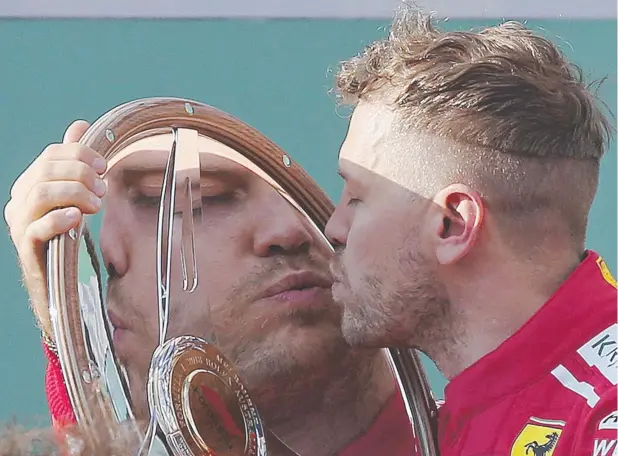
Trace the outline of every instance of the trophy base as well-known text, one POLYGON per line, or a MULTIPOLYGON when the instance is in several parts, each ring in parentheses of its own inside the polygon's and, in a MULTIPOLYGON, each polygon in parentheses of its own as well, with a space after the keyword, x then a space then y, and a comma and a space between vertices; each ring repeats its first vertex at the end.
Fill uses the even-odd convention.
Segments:
POLYGON ((184 336, 168 340, 154 352, 148 384, 148 395, 151 413, 156 413, 157 422, 173 454, 177 456, 265 456, 266 452, 263 428, 259 415, 246 389, 232 366, 216 347, 196 337, 184 336))

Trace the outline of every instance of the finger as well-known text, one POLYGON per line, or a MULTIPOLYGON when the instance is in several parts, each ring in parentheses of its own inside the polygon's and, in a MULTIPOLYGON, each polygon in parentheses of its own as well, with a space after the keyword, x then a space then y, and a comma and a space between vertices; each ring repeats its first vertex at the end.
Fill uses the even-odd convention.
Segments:
POLYGON ((78 143, 73 143, 69 144, 53 144, 48 146, 36 160, 33 166, 46 166, 46 162, 57 160, 73 160, 80 161, 89 165, 98 173, 101 174, 107 169, 106 160, 98 153, 89 147, 78 143))
MULTIPOLYGON (((88 122, 84 120, 75 120, 67 129, 63 138, 63 144, 79 143, 79 141, 90 126, 88 122)), ((76 158, 80 159, 86 163, 91 165, 97 172, 101 173, 105 172, 106 168, 105 161, 102 156, 91 149, 83 146, 79 149, 87 149, 79 151, 87 154, 83 158, 77 157, 76 158), (89 152, 94 152, 94 156, 89 152)))
POLYGON ((81 211, 75 207, 68 207, 50 211, 42 217, 29 224, 24 233, 24 237, 20 243, 20 254, 23 262, 28 259, 30 254, 37 255, 47 242, 59 235, 66 233, 72 228, 76 228, 81 221, 82 217, 81 211))
POLYGON ((106 185, 92 167, 80 161, 59 160, 47 162, 46 167, 38 167, 37 170, 39 174, 33 178, 33 181, 38 183, 64 181, 69 182, 78 182, 82 184, 89 190, 99 197, 103 197, 106 192, 106 185))
POLYGON ((78 182, 57 181, 55 182, 46 182, 35 185, 26 198, 25 211, 25 218, 28 222, 36 220, 42 217, 49 212, 57 208, 74 206, 78 208, 82 213, 93 214, 98 212, 101 206, 101 199, 87 189, 82 183, 78 182))
POLYGON ((63 144, 73 143, 77 143, 90 126, 88 122, 84 120, 76 120, 69 126, 65 132, 63 139, 63 144))
POLYGON ((105 161, 102 156, 93 150, 85 146, 78 144, 54 144, 47 147, 41 154, 16 180, 11 188, 10 194, 12 198, 18 198, 18 195, 28 192, 33 186, 41 181, 42 176, 46 175, 47 169, 51 166, 61 166, 51 162, 74 161, 81 162, 91 167, 96 173, 101 174, 105 172, 107 166, 105 161))
POLYGON ((98 196, 103 197, 106 192, 106 184, 91 167, 82 162, 74 160, 59 160, 46 162, 45 166, 38 164, 28 171, 27 176, 22 178, 18 179, 11 190, 12 199, 17 200, 25 200, 34 185, 47 182, 64 181, 73 181, 82 183, 83 185, 98 196))

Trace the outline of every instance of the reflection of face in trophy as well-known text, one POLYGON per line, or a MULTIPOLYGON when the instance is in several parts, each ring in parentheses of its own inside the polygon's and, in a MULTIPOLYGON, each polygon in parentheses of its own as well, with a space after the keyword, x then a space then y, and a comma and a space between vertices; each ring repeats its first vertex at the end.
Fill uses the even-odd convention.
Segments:
MULTIPOLYGON (((206 105, 178 99, 147 99, 121 105, 103 116, 85 133, 81 143, 101 152, 108 162, 105 178, 108 188, 101 211, 50 244, 48 260, 50 313, 67 388, 78 423, 92 443, 117 439, 117 425, 145 438, 135 456, 183 454, 231 456, 366 455, 381 452, 411 454, 416 445, 409 421, 429 408, 409 397, 429 401, 415 355, 348 346, 341 333, 341 310, 332 302, 329 264, 333 250, 322 231, 334 206, 313 180, 276 145, 245 124, 206 105), (397 391, 397 383, 414 392, 402 398, 397 391), (101 418, 111 425, 100 426, 101 418)), ((421 431, 419 445, 429 448, 425 440, 421 431)))
MULTIPOLYGON (((190 171, 178 174, 171 258, 171 294, 168 337, 192 335, 213 341, 235 366, 265 419, 275 423, 301 411, 305 400, 308 406, 316 406, 316 398, 307 391, 328 391, 327 382, 338 381, 343 396, 344 378, 358 375, 361 370, 372 368, 378 351, 351 351, 341 336, 339 309, 332 304, 328 266, 331 250, 309 220, 277 191, 277 185, 239 153, 215 141, 201 136, 192 138, 179 134, 177 156, 182 156, 183 138, 199 148, 199 189, 194 181, 191 208, 182 186, 190 171), (194 244, 197 285, 193 292, 182 291, 183 277, 180 244, 185 242, 186 275, 190 283, 192 278, 190 253, 194 244), (183 228, 187 211, 192 214, 193 238, 188 244, 183 228)), ((145 385, 152 354, 157 345, 159 332, 157 307, 156 260, 157 217, 164 174, 173 135, 168 134, 138 140, 122 151, 107 173, 108 188, 98 230, 92 225, 93 237, 97 238, 107 276, 107 309, 113 330, 113 344, 116 355, 125 367, 129 378, 132 400, 137 417, 144 419, 148 416, 145 385)), ((200 402, 209 396, 204 389, 194 400, 200 402)), ((211 384, 214 389, 224 386, 215 381, 211 384)))

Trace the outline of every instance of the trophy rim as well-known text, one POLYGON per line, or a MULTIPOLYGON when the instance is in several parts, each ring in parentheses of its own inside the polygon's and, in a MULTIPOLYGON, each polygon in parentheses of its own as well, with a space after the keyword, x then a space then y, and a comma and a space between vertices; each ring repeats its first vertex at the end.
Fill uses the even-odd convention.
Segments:
MULTIPOLYGON (((302 168, 283 150, 263 134, 237 118, 212 106, 191 99, 166 97, 140 98, 120 105, 105 113, 91 125, 82 137, 80 143, 94 149, 108 161, 131 142, 149 132, 184 128, 196 130, 198 134, 209 137, 237 151, 257 166, 281 187, 280 193, 287 199, 296 202, 322 234, 334 205, 326 194, 302 168)), ((78 227, 51 240, 48 246, 48 289, 51 319, 60 362, 70 401, 78 424, 85 438, 95 443, 113 436, 102 435, 95 425, 102 416, 105 422, 119 424, 114 410, 117 397, 112 399, 102 387, 85 340, 87 329, 83 320, 78 291, 78 255, 83 232, 87 229, 86 216, 78 227)), ((114 373, 119 379, 124 392, 124 404, 136 431, 141 434, 133 415, 126 380, 120 371, 111 346, 114 362, 114 373)))

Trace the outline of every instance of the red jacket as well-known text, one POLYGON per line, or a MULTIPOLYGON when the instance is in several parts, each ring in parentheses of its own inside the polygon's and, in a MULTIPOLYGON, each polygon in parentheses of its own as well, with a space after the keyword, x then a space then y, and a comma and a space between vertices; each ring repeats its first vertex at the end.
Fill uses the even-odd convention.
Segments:
MULTIPOLYGON (((618 328, 616 283, 600 257, 594 252, 588 252, 585 260, 552 297, 523 327, 501 345, 452 380, 445 390, 446 403, 440 407, 439 441, 441 456, 618 456, 617 433, 618 328)), ((404 456, 418 455, 401 400, 394 397, 367 433, 342 451, 339 456, 361 456, 365 455, 404 456)), ((52 353, 46 350, 49 360, 46 379, 46 391, 54 425, 59 426, 75 421, 58 361, 52 353)))
POLYGON ((617 407, 618 351, 617 285, 601 258, 595 252, 587 252, 586 258, 554 295, 524 326, 497 348, 457 376, 445 388, 445 405, 440 409, 439 442, 442 456, 618 456, 616 444, 618 424, 617 407))
POLYGON ((58 431, 68 425, 75 424, 76 420, 68 394, 61 369, 60 363, 56 355, 43 343, 44 351, 48 361, 45 378, 45 390, 53 427, 58 431))

